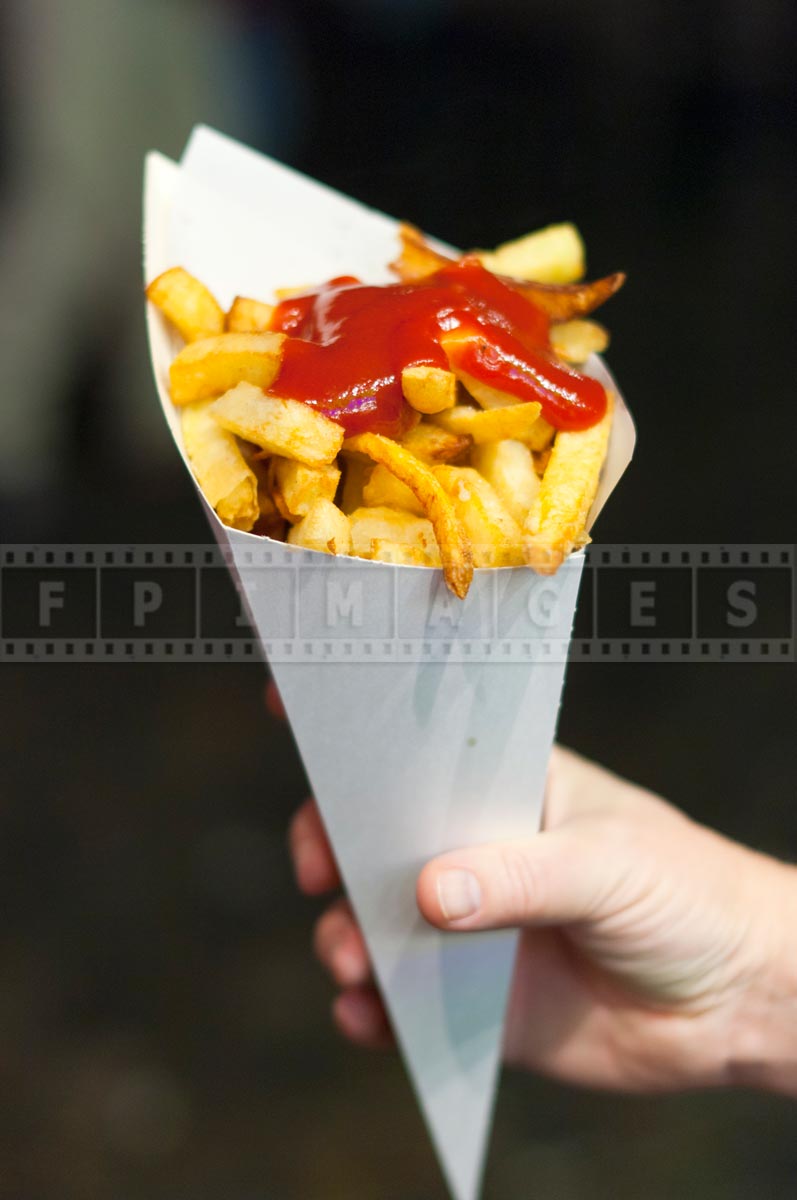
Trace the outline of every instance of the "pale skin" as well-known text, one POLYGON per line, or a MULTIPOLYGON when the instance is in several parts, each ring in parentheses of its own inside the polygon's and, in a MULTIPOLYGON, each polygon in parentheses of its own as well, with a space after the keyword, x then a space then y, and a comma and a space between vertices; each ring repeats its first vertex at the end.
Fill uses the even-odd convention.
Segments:
MULTIPOLYGON (((476 930, 513 926, 523 929, 509 1007, 504 1052, 507 1062, 572 1084, 630 1092, 659 1092, 733 1085, 760 1087, 797 1096, 797 869, 731 841, 687 818, 666 801, 557 746, 549 767, 542 832, 527 842, 454 850, 425 865, 417 881, 417 904, 426 921, 459 937, 476 930)), ((373 1048, 392 1044, 389 1023, 373 983, 365 943, 346 899, 340 896, 317 920, 314 950, 339 990, 332 1007, 335 1024, 350 1041, 373 1048)), ((340 877, 314 801, 308 800, 297 812, 290 828, 290 844, 298 885, 308 895, 339 891, 340 877)), ((268 707, 279 712, 279 698, 271 690, 268 707)))

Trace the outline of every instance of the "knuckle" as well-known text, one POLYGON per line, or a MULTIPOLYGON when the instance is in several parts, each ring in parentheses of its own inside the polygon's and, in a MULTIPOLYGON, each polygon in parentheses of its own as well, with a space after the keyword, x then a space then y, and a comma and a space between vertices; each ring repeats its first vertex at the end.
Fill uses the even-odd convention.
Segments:
POLYGON ((541 906, 544 886, 541 863, 519 846, 505 845, 499 849, 500 904, 502 908, 513 914, 520 915, 530 915, 541 906))

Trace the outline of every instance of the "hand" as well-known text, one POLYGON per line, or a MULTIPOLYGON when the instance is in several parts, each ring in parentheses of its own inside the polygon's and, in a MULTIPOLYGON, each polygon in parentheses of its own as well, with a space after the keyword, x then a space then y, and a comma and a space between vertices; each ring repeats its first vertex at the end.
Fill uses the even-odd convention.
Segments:
MULTIPOLYGON (((786 950, 796 924, 797 886, 793 869, 729 841, 689 820, 662 800, 557 747, 552 756, 545 802, 544 831, 531 841, 456 851, 430 862, 421 872, 417 889, 419 909, 432 924, 455 933, 513 925, 524 927, 507 1019, 505 1058, 517 1065, 582 1085, 644 1092, 745 1082, 797 1093, 797 1026, 788 1010, 797 1004, 797 985, 782 966, 795 956, 786 950)), ((315 952, 342 990, 333 1007, 336 1024, 352 1040, 368 1047, 390 1044, 388 1020, 371 979, 366 947, 346 900, 339 899, 321 916, 315 931, 315 952)), ((340 887, 339 875, 315 805, 309 800, 294 817, 290 840, 299 887, 314 896, 340 887)))

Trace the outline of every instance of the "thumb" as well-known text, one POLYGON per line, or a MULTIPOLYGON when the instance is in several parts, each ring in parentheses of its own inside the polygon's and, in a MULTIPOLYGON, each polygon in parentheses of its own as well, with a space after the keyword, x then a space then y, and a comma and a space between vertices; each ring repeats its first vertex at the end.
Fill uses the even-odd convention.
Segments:
POLYGON ((444 929, 469 930, 529 925, 566 924, 597 916, 601 903, 628 873, 628 865, 607 852, 606 845, 588 829, 563 826, 524 842, 506 842, 446 853, 424 866, 417 883, 417 900, 421 913, 430 923, 444 929))

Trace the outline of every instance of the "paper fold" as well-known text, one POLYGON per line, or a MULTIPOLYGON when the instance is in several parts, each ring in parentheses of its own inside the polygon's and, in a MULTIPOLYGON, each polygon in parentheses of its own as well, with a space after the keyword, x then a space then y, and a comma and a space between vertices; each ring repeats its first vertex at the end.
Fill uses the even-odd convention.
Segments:
MULTIPOLYGON (((574 555, 553 579, 542 580, 525 570, 477 571, 466 602, 450 600, 439 572, 314 554, 223 527, 202 498, 215 537, 229 552, 231 567, 281 693, 295 739, 364 934, 405 1062, 455 1200, 474 1200, 478 1193, 496 1088, 504 1015, 517 938, 513 931, 462 936, 442 934, 422 922, 415 903, 415 880, 423 863, 439 852, 474 843, 532 836, 539 827, 544 780, 558 713, 565 667, 562 650, 569 640, 584 556, 574 555), (540 651, 520 661, 502 648, 528 644, 540 651)), ((225 305, 238 293, 268 299, 273 289, 353 272, 370 281, 389 280, 386 266, 396 251, 396 223, 202 127, 193 133, 180 168, 155 153, 148 158, 145 194, 145 269, 148 280, 171 265, 182 265, 202 279, 225 305)), ((179 344, 152 309, 147 319, 154 371, 165 416, 182 455, 179 424, 168 396, 168 366, 179 344)), ((634 427, 622 401, 594 517, 630 459, 634 427)), ((593 366, 616 389, 602 363, 593 366)))

